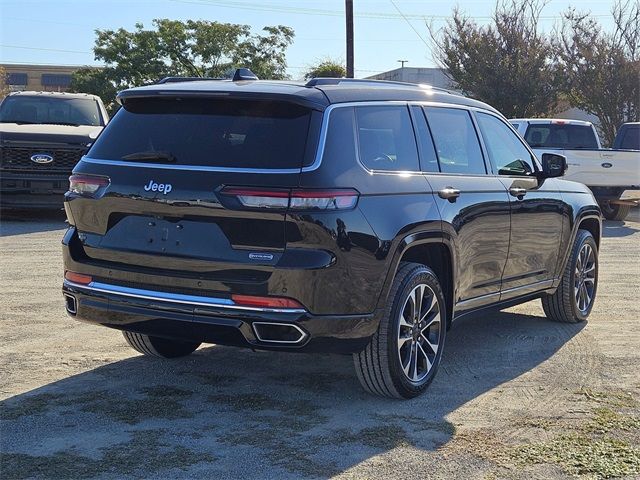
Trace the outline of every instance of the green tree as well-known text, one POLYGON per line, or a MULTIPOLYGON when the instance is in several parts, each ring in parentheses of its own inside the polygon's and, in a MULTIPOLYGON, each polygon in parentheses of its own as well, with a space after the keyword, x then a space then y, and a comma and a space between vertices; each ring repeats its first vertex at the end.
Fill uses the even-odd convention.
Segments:
POLYGON ((549 40, 538 31, 539 16, 545 4, 538 0, 501 0, 496 4, 491 23, 485 26, 480 26, 456 8, 453 12, 453 16, 441 30, 437 31, 431 25, 429 29, 433 45, 434 56, 450 77, 464 93, 491 104, 508 117, 533 117, 547 114, 555 109, 558 96, 556 71, 553 67, 553 49, 549 40))
POLYGON ((640 3, 632 1, 618 1, 613 5, 614 29, 609 33, 604 32, 598 22, 588 14, 582 14, 571 8, 565 13, 563 25, 554 36, 554 45, 556 49, 558 61, 558 69, 561 75, 563 89, 571 105, 582 109, 597 116, 600 122, 599 127, 601 138, 606 145, 612 145, 618 126, 627 121, 640 121, 640 3))
POLYGON ((0 100, 4 98, 10 91, 7 78, 8 76, 4 67, 0 66, 0 100))
POLYGON ((103 101, 107 109, 110 113, 114 112, 117 106, 115 102, 115 97, 117 93, 117 89, 114 82, 109 77, 109 72, 99 68, 85 67, 73 73, 69 91, 75 92, 88 93, 99 95, 103 101))
POLYGON ((316 65, 310 66, 304 74, 304 79, 309 79, 321 77, 330 78, 341 78, 346 77, 346 69, 342 63, 331 59, 325 59, 316 65))
POLYGON ((286 79, 286 49, 293 41, 295 31, 285 26, 269 26, 264 28, 260 34, 252 34, 250 26, 199 20, 180 21, 165 19, 154 19, 152 29, 145 29, 143 24, 138 23, 132 31, 121 28, 116 30, 97 30, 94 51, 95 58, 106 65, 98 71, 79 70, 74 76, 71 84, 75 92, 79 90, 100 95, 105 103, 111 103, 115 92, 122 89, 155 82, 166 76, 229 77, 236 67, 249 67, 259 78, 286 79))

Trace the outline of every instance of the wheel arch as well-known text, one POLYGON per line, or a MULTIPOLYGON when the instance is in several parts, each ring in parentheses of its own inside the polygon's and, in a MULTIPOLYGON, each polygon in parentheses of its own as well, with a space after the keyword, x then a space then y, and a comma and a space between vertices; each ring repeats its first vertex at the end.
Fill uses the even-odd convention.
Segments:
POLYGON ((453 315, 453 307, 455 295, 455 250, 450 238, 440 232, 422 232, 409 235, 401 240, 396 251, 384 284, 383 293, 380 297, 378 307, 382 307, 386 303, 392 283, 402 262, 412 262, 422 264, 432 269, 438 278, 445 297, 447 312, 447 327, 450 327, 453 315))
POLYGON ((593 236, 599 251, 601 241, 602 229, 602 218, 599 210, 595 209, 589 209, 581 212, 577 215, 573 223, 573 227, 571 233, 570 238, 557 271, 556 276, 561 276, 570 257, 571 251, 577 235, 578 231, 582 229, 590 232, 593 236))

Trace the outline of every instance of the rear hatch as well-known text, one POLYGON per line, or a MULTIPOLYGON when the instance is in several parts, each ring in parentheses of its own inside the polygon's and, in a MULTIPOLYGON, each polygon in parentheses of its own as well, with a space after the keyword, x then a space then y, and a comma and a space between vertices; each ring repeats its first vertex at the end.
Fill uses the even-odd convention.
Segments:
POLYGON ((278 208, 277 193, 281 191, 288 199, 288 191, 298 186, 301 169, 314 162, 322 113, 310 107, 285 100, 259 100, 166 96, 128 99, 74 171, 77 192, 68 192, 66 207, 72 223, 76 226, 82 250, 88 261, 124 270, 203 278, 221 281, 266 279, 258 273, 277 263, 285 249, 286 202, 278 208), (262 206, 259 193, 260 189, 269 189, 276 194, 276 202, 262 206))

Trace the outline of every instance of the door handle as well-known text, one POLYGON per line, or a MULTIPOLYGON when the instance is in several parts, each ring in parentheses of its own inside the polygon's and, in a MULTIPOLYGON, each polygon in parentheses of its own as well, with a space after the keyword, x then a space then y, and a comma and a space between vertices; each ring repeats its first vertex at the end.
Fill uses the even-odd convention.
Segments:
POLYGON ((455 202, 456 200, 460 195, 460 190, 452 187, 446 187, 438 191, 438 196, 443 199, 447 199, 450 202, 455 202))
POLYGON ((512 187, 508 190, 511 195, 520 199, 526 195, 527 191, 525 188, 516 187, 512 187))

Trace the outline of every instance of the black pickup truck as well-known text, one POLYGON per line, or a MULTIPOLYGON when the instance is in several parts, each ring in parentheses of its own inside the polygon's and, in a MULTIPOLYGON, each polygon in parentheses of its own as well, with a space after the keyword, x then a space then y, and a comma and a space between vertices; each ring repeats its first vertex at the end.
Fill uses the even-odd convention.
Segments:
POLYGON ((68 178, 72 170, 108 121, 108 115, 100 98, 94 95, 51 92, 15 92, 5 97, 0 106, 0 205, 4 208, 62 208, 64 192, 68 190, 68 178))

